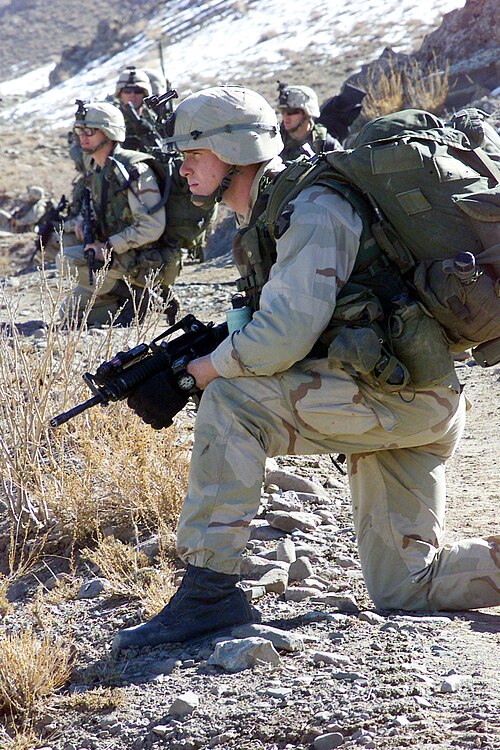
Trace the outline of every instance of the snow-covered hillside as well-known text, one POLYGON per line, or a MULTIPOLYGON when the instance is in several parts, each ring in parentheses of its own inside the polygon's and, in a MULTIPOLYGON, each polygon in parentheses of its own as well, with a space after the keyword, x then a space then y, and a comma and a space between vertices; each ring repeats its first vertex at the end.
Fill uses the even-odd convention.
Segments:
POLYGON ((374 58, 388 45, 404 52, 412 48, 415 39, 438 24, 443 14, 465 5, 463 0, 313 0, 307 4, 302 0, 205 0, 169 0, 161 13, 152 19, 144 31, 133 39, 130 46, 108 60, 96 60, 77 75, 48 90, 48 77, 52 66, 45 66, 18 79, 0 83, 0 96, 38 92, 25 102, 4 109, 0 115, 4 120, 21 122, 46 121, 54 127, 68 126, 71 122, 75 98, 102 99, 112 92, 118 71, 131 63, 146 67, 158 67, 158 48, 156 38, 162 38, 168 78, 174 83, 181 96, 214 81, 229 82, 247 81, 257 74, 261 79, 272 78, 288 70, 288 79, 292 78, 289 61, 291 54, 312 53, 320 60, 331 59, 333 66, 347 54, 354 54, 357 67, 367 61, 362 55, 369 48, 374 58))

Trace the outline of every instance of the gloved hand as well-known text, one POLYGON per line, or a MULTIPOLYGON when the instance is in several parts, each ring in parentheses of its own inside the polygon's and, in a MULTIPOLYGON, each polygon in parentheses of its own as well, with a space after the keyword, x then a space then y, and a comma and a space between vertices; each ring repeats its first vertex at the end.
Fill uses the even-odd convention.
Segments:
POLYGON ((127 399, 127 404, 145 423, 150 425, 156 430, 168 427, 173 423, 173 418, 187 403, 189 395, 181 392, 177 387, 173 386, 170 378, 167 372, 160 372, 147 380, 133 391, 127 399))

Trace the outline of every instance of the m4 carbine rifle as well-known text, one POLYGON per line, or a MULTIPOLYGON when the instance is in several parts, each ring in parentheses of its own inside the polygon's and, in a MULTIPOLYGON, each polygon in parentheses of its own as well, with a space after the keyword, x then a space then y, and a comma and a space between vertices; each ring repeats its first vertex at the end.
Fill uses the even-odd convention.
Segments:
POLYGON ((122 109, 128 132, 137 142, 136 150, 144 150, 149 153, 155 151, 161 151, 162 145, 162 139, 159 133, 152 124, 139 115, 131 102, 128 102, 122 109))
MULTIPOLYGON (((94 374, 84 372, 83 379, 94 394, 90 399, 51 419, 50 426, 57 427, 90 408, 99 404, 106 406, 111 402, 127 399, 137 387, 159 372, 166 371, 173 388, 186 397, 183 406, 190 396, 194 396, 201 392, 196 387, 194 379, 186 370, 188 362, 212 352, 228 334, 227 324, 223 323, 216 326, 212 323, 205 324, 189 314, 154 339, 150 344, 142 343, 127 351, 118 352, 111 360, 101 364, 94 374), (168 341, 163 341, 166 337, 179 330, 185 332, 179 336, 168 341)), ((180 410, 177 405, 172 412, 172 417, 180 410)))
POLYGON ((67 210, 69 205, 69 201, 63 193, 56 207, 51 203, 41 218, 36 226, 37 237, 35 241, 33 250, 26 267, 30 267, 33 262, 36 255, 42 248, 46 248, 49 241, 53 233, 57 230, 61 228, 67 215, 67 210))
MULTIPOLYGON (((95 219, 93 213, 91 191, 89 187, 85 187, 83 192, 81 209, 82 221, 83 242, 84 248, 96 241, 95 219)), ((85 256, 87 261, 89 285, 93 286, 93 274, 96 269, 95 260, 95 250, 85 250, 85 256)))

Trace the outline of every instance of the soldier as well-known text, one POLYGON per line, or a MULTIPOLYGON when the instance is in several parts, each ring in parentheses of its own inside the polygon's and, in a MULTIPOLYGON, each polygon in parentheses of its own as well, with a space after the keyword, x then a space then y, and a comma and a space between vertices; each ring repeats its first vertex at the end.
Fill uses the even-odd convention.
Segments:
POLYGON ((123 148, 141 151, 147 151, 152 147, 158 145, 154 127, 154 118, 148 109, 142 105, 144 98, 152 94, 152 88, 150 80, 146 72, 133 66, 129 66, 121 72, 116 83, 115 98, 125 118, 126 130, 126 136, 123 148))
POLYGON ((324 126, 316 123, 314 119, 320 116, 319 102, 316 94, 312 88, 306 86, 290 85, 279 83, 279 94, 277 106, 282 116, 282 121, 280 129, 282 138, 284 142, 284 148, 280 155, 284 162, 293 160, 304 154, 311 156, 322 151, 327 151, 341 148, 340 143, 330 135, 324 126))
POLYGON ((33 231, 40 220, 46 212, 49 205, 49 200, 43 188, 39 186, 27 186, 27 199, 19 206, 17 206, 12 212, 2 211, 1 214, 4 224, 10 231, 18 233, 33 231))
MULTIPOLYGON (((65 248, 62 257, 58 256, 59 267, 65 259, 77 272, 78 282, 67 301, 65 310, 82 321, 87 305, 95 297, 87 319, 88 325, 98 325, 111 322, 113 315, 115 325, 129 325, 134 319, 136 309, 140 320, 148 308, 147 276, 151 272, 158 272, 157 282, 161 287, 161 296, 167 301, 170 287, 180 271, 180 253, 173 242, 173 247, 164 246, 162 237, 165 227, 165 209, 159 185, 147 155, 120 148, 125 138, 125 125, 123 116, 117 107, 109 103, 96 103, 86 106, 80 101, 74 126, 85 160, 89 165, 89 180, 95 217, 96 241, 88 244, 65 248), (110 263, 101 286, 90 282, 87 261, 89 251, 94 251, 96 267, 101 267, 109 254, 110 263)), ((175 320, 175 304, 166 310, 170 324, 175 320)), ((78 238, 84 240, 81 220, 75 228, 78 238)))
MULTIPOLYGON (((280 179, 282 144, 274 111, 261 96, 245 87, 213 87, 187 97, 175 111, 173 138, 184 154, 183 172, 196 202, 219 198, 235 212, 240 229, 233 247, 239 270, 244 274, 240 285, 254 302, 252 319, 208 355, 192 361, 187 369, 204 393, 197 414, 187 496, 179 519, 177 551, 187 566, 180 589, 161 612, 146 623, 117 633, 114 650, 148 646, 200 637, 212 631, 252 620, 254 615, 238 585, 241 556, 249 538, 250 524, 259 507, 266 455, 346 453, 359 554, 367 588, 377 608, 410 610, 457 610, 500 605, 499 537, 468 539, 444 546, 445 463, 457 446, 465 421, 465 400, 446 346, 439 336, 430 349, 445 363, 437 378, 432 360, 423 353, 433 385, 419 389, 409 385, 382 388, 370 373, 356 373, 350 363, 332 364, 323 336, 331 326, 348 335, 353 293, 362 280, 369 292, 372 276, 363 269, 367 251, 372 257, 371 268, 379 285, 399 284, 400 277, 366 235, 361 216, 348 199, 325 185, 314 185, 303 190, 288 205, 275 224, 275 245, 260 216, 280 179)), ((168 377, 161 372, 137 389, 128 404, 156 430, 169 423, 168 377)), ((382 292, 374 288, 369 305, 382 292)))

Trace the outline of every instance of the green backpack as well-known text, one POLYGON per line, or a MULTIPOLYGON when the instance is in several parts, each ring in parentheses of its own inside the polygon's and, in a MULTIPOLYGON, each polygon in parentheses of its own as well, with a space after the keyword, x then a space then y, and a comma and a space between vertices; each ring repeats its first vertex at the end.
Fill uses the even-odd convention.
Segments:
POLYGON ((455 116, 448 125, 429 113, 418 110, 406 110, 372 120, 365 125, 348 151, 326 153, 326 161, 350 183, 356 186, 373 206, 378 219, 371 228, 377 243, 398 267, 425 307, 443 327, 453 350, 459 350, 498 338, 500 333, 500 171, 493 159, 500 159, 500 151, 495 143, 496 134, 483 120, 483 113, 477 110, 468 110, 455 116), (481 146, 489 135, 490 156, 481 146))
POLYGON ((440 324, 453 352, 499 339, 484 355, 478 354, 475 359, 482 365, 495 364, 500 358, 500 172, 494 160, 500 159, 499 138, 479 110, 465 110, 446 124, 430 113, 418 110, 406 110, 369 121, 358 134, 349 150, 329 152, 309 161, 300 158, 277 177, 270 192, 264 220, 272 238, 287 204, 309 185, 322 184, 342 193, 362 216, 365 236, 370 234, 384 253, 399 269, 415 297, 440 324), (490 155, 479 145, 484 143, 486 133, 490 155), (373 211, 362 209, 368 203, 373 211))

